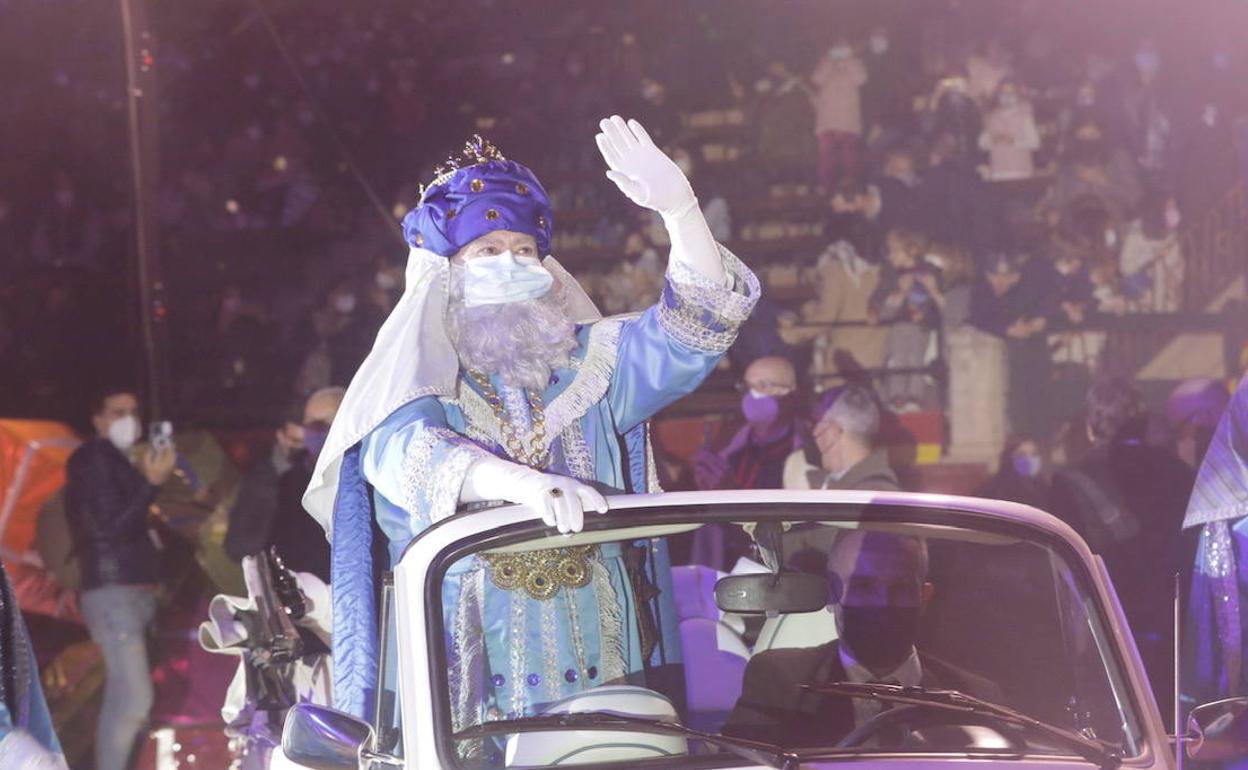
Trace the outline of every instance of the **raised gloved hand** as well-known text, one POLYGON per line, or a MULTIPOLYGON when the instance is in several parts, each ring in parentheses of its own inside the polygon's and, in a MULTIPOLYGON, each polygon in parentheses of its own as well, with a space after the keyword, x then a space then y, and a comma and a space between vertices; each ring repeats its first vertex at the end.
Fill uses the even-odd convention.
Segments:
POLYGON ((477 459, 470 467, 461 491, 461 501, 503 500, 523 505, 561 533, 580 532, 583 528, 585 510, 606 513, 608 508, 605 498, 595 489, 573 478, 540 472, 522 465, 493 457, 477 459))
POLYGON ((601 132, 595 138, 599 149, 609 168, 606 175, 636 204, 658 212, 665 217, 676 218, 697 206, 697 200, 688 180, 673 160, 657 147, 642 125, 636 120, 625 121, 619 115, 600 121, 601 132))

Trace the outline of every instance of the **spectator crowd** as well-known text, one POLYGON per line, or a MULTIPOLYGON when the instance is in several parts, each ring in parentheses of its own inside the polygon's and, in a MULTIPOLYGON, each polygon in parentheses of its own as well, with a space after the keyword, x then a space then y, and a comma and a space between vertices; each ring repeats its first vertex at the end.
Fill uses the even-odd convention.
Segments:
MULTIPOLYGON (((271 455, 248 471, 239 510, 265 513, 231 529, 224 546, 235 560, 262 552, 302 518, 299 496, 339 398, 403 289, 405 250, 397 224, 442 159, 478 132, 539 173, 555 205, 553 252, 609 314, 653 305, 662 288, 668 241, 660 217, 630 205, 605 179, 592 133, 603 114, 637 115, 691 179, 714 235, 765 277, 765 296, 707 389, 736 382, 741 405, 684 465, 664 460, 667 488, 921 489, 887 449, 906 414, 947 413, 954 341, 981 339, 1003 352, 999 376, 1008 440, 977 493, 1058 512, 1106 557, 1148 665, 1163 671, 1169 632, 1160 581, 1193 558, 1178 532, 1195 473, 1228 394, 1223 382, 1197 379, 1176 389, 1164 412, 1150 413, 1131 371, 1109 371, 1112 333, 1201 312, 1243 273, 1193 252, 1185 233, 1221 212, 1248 171, 1248 104, 1241 93, 1248 55, 1231 17, 1176 18, 1175 6, 1138 14, 1129 0, 1105 2, 790 2, 764 15, 752 0, 597 4, 557 0, 534 7, 500 0, 455 5, 397 0, 315 5, 224 0, 197 8, 153 6, 160 145, 157 341, 166 412, 181 423, 252 428, 284 421, 271 455)), ((0 160, 0 416, 70 419, 92 415, 98 462, 117 464, 138 438, 137 395, 125 389, 99 394, 98 382, 131 382, 140 355, 123 73, 122 46, 116 8, 82 0, 0 0, 0 11, 24 6, 0 31, 0 138, 17 148, 0 160)), ((151 576, 96 569, 84 581, 83 616, 108 655, 110 752, 125 755, 152 699, 145 657, 121 643, 152 623, 151 576)), ((686 557, 725 571, 751 547, 739 532, 704 527, 686 557)), ((122 479, 135 512, 172 473, 172 456, 153 457, 122 479)), ((143 554, 146 537, 139 528, 88 544, 93 568, 143 554)), ((302 569, 323 572, 325 554, 290 545, 302 569)), ((99 494, 70 480, 78 500, 99 494)))

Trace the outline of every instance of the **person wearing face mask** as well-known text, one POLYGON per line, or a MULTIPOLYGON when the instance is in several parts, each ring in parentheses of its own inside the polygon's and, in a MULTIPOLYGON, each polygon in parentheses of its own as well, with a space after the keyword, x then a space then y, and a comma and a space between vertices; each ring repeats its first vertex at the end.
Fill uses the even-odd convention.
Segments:
POLYGON ((860 143, 863 132, 860 91, 867 80, 867 70, 846 39, 840 39, 829 48, 809 77, 813 90, 811 99, 815 112, 815 132, 820 143, 819 182, 830 192, 844 177, 857 178, 860 170, 860 143))
POLYGON ((1182 218, 1175 197, 1167 192, 1158 190, 1147 193, 1140 205, 1140 217, 1128 223, 1119 259, 1123 293, 1129 303, 1128 307, 1135 312, 1175 312, 1181 309, 1185 262, 1178 230, 1182 218))
POLYGON ((913 106, 915 83, 911 75, 914 63, 911 59, 914 52, 904 39, 900 39, 881 26, 872 31, 866 41, 862 59, 868 76, 862 90, 862 109, 866 135, 871 146, 890 146, 915 127, 916 118, 913 106))
POLYGON ((767 650, 751 658, 744 673, 742 693, 721 733, 789 748, 831 746, 885 709, 878 701, 802 691, 805 684, 878 683, 953 689, 996 703, 1003 701, 999 685, 960 669, 916 647, 924 609, 936 592, 928 577, 928 555, 925 543, 916 538, 866 530, 851 530, 837 535, 832 545, 827 571, 838 639, 815 647, 767 650))
POLYGON ((330 293, 326 306, 323 310, 323 321, 328 329, 327 348, 330 372, 330 385, 345 387, 360 364, 384 317, 382 309, 374 302, 360 302, 360 296, 367 288, 358 288, 354 283, 342 282, 330 293))
POLYGON ((102 390, 91 408, 95 436, 82 444, 69 459, 66 474, 66 517, 75 538, 75 551, 81 568, 81 611, 92 638, 100 648, 106 668, 103 703, 95 739, 95 767, 99 770, 126 770, 136 741, 143 728, 154 698, 145 640, 156 613, 160 556, 149 534, 146 517, 159 487, 169 480, 174 470, 175 452, 172 445, 149 451, 132 463, 129 453, 142 436, 138 402, 133 390, 115 388, 102 390))
POLYGON ((1009 181, 1031 178, 1034 172, 1033 153, 1040 148, 1040 136, 1032 111, 1031 103, 1026 99, 1017 83, 1009 80, 1002 83, 997 94, 995 106, 987 112, 979 139, 980 148, 989 153, 989 167, 988 180, 993 181, 1009 181))
MULTIPOLYGON (((653 414, 695 389, 728 350, 760 294, 757 278, 737 258, 715 242, 689 180, 637 122, 615 116, 601 121, 596 139, 610 181, 635 204, 658 213, 672 245, 659 301, 635 316, 602 319, 583 289, 551 255, 553 216, 550 198, 534 173, 476 135, 437 174, 402 223, 409 250, 404 292, 349 386, 303 499, 305 507, 329 532, 334 583, 334 704, 339 709, 366 719, 378 672, 372 535, 377 528, 379 570, 393 567, 413 537, 465 506, 501 500, 521 505, 554 532, 580 532, 588 515, 608 511, 603 491, 643 492, 654 489, 646 422, 653 414)), ((480 723, 491 713, 532 716, 538 706, 604 683, 676 674, 680 648, 670 590, 658 585, 652 600, 637 597, 650 579, 639 564, 668 564, 665 542, 647 542, 630 547, 605 546, 550 553, 578 567, 550 593, 495 577, 483 559, 446 579, 456 632, 450 636, 450 687, 457 693, 456 730, 480 723), (555 609, 554 602, 582 607, 575 617, 555 609)))
POLYGON ((788 360, 774 355, 752 361, 744 373, 740 410, 745 422, 719 450, 715 451, 703 447, 695 461, 695 478, 698 489, 781 489, 782 469, 786 458, 796 445, 801 428, 796 409, 796 372, 788 360))
MULTIPOLYGON (((744 373, 740 412, 746 422, 717 450, 704 446, 694 457, 694 478, 697 489, 782 489, 782 473, 788 456, 800 446, 801 438, 809 429, 796 410, 797 392, 796 372, 789 360, 776 356, 767 356, 751 362, 744 373)), ((748 552, 750 542, 738 526, 708 525, 695 532, 691 562, 726 570, 748 552)))
POLYGON ((977 496, 1020 503, 1044 510, 1049 510, 1049 487, 1044 475, 1044 460, 1038 444, 1032 437, 1020 434, 1009 438, 1001 455, 996 473, 975 492, 977 496))
POLYGON ((853 384, 824 392, 816 408, 813 434, 800 450, 791 454, 786 461, 784 472, 784 489, 846 489, 896 491, 901 489, 900 482, 888 462, 887 454, 875 446, 881 420, 878 402, 872 391, 862 385, 853 384))
POLYGON ((319 526, 302 508, 301 496, 311 478, 313 468, 346 389, 330 386, 314 392, 302 407, 276 431, 274 443, 269 457, 255 463, 243 480, 236 502, 230 513, 230 522, 225 541, 225 551, 234 561, 241 562, 244 557, 260 553, 274 545, 288 568, 296 572, 309 572, 328 584, 330 577, 330 549, 319 526))

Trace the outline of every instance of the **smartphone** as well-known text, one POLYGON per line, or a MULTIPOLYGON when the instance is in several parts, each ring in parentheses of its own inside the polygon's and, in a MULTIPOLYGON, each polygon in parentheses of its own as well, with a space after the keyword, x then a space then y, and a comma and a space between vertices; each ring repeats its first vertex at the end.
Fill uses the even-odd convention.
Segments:
POLYGON ((149 443, 153 451, 163 451, 172 446, 173 431, 171 422, 167 421, 157 421, 151 423, 149 427, 149 443))

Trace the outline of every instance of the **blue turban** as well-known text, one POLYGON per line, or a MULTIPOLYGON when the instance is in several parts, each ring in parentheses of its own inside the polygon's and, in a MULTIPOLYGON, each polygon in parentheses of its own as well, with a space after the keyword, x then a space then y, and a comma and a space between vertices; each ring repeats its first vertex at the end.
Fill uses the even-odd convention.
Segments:
POLYGON ((522 164, 498 158, 459 168, 447 178, 441 177, 425 191, 420 204, 403 218, 404 236, 409 245, 426 249, 441 256, 450 257, 471 241, 493 231, 506 230, 527 234, 535 238, 540 255, 550 255, 552 224, 552 209, 548 195, 533 173, 522 164))

